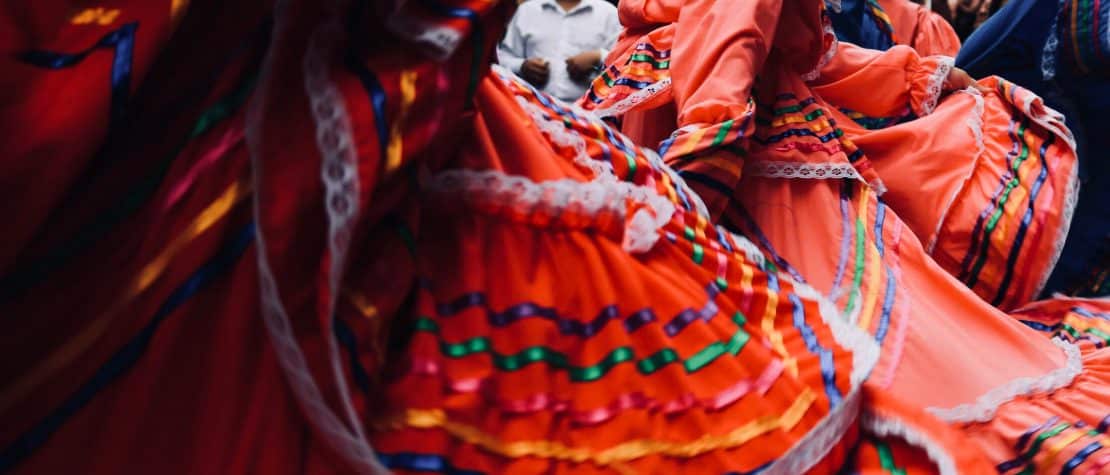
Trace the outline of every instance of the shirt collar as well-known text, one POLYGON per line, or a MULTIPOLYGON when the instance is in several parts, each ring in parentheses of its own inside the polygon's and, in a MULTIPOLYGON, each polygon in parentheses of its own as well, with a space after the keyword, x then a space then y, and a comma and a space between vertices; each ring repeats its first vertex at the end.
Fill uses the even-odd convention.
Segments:
POLYGON ((545 8, 551 8, 561 13, 563 13, 569 16, 593 8, 593 3, 589 0, 581 0, 579 4, 569 11, 564 11, 562 7, 554 0, 538 0, 542 2, 541 6, 545 8))

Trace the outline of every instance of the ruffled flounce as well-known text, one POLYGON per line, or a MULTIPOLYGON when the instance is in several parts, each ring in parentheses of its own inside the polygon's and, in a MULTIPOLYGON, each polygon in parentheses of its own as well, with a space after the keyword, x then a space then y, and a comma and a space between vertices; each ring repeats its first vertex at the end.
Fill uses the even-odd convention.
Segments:
POLYGON ((754 470, 765 466, 770 473, 797 473, 821 463, 839 464, 843 438, 851 434, 862 400, 860 385, 878 356, 878 348, 865 333, 849 326, 832 306, 811 289, 773 271, 750 242, 710 225, 692 193, 674 176, 635 147, 627 156, 611 154, 620 138, 600 146, 588 132, 598 125, 508 77, 506 89, 480 88, 480 114, 492 128, 494 119, 535 124, 520 135, 542 138, 551 159, 515 163, 481 153, 460 161, 475 167, 513 167, 498 171, 540 186, 567 181, 566 191, 591 182, 607 187, 634 186, 654 189, 676 209, 657 230, 658 241, 633 255, 624 244, 620 223, 633 221, 639 205, 631 199, 608 211, 565 205, 575 199, 547 200, 542 192, 532 206, 517 206, 515 197, 529 195, 528 186, 431 189, 420 228, 424 237, 418 259, 423 282, 414 299, 414 317, 403 324, 412 332, 404 367, 387 385, 385 409, 375 416, 373 443, 383 462, 392 469, 528 473, 655 472, 686 469, 704 473, 754 470), (487 189, 503 190, 501 203, 472 196, 487 189), (585 162, 611 163, 612 167, 593 169, 585 162), (621 179, 597 180, 607 172, 621 179), (561 133, 550 124, 566 124, 561 133))
MULTIPOLYGON (((912 214, 903 213, 941 266, 962 281, 987 301, 1003 309, 1012 309, 1032 301, 1041 291, 1059 256, 1069 228, 1078 190, 1076 157, 1069 134, 1052 112, 1031 92, 999 79, 991 78, 979 82, 992 90, 984 96, 969 90, 975 101, 966 121, 976 143, 974 159, 965 165, 963 177, 953 176, 951 183, 955 185, 940 209, 940 217, 928 217, 937 224, 931 236, 926 237, 925 222, 915 223, 912 214)), ((959 168, 946 161, 940 173, 951 174, 959 168)), ((902 190, 908 200, 917 199, 915 190, 902 190)), ((953 120, 943 103, 937 114, 953 120)), ((892 202, 892 207, 900 211, 907 208, 892 202)))

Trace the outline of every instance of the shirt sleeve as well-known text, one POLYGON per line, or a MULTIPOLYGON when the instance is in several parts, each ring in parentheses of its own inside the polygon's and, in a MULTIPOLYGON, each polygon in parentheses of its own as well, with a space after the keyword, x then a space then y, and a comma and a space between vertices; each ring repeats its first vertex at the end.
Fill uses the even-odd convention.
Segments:
POLYGON ((605 60, 617 41, 621 33, 622 29, 616 9, 606 9, 607 13, 605 21, 605 38, 600 48, 601 56, 603 62, 605 60))
POLYGON ((521 67, 526 58, 525 39, 519 24, 523 13, 519 9, 508 25, 505 36, 498 46, 497 51, 498 63, 515 73, 519 73, 521 67))

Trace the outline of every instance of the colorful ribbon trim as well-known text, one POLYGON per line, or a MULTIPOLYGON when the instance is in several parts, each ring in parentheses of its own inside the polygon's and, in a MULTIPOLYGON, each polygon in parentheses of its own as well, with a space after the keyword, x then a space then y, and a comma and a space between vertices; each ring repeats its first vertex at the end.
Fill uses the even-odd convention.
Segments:
MULTIPOLYGON (((676 414, 700 407, 707 411, 719 411, 738 401, 746 395, 753 392, 763 396, 781 375, 784 369, 782 361, 774 358, 755 379, 741 380, 713 396, 703 397, 690 393, 665 401, 653 399, 638 391, 620 394, 605 406, 588 410, 574 410, 572 401, 560 399, 552 393, 538 393, 518 399, 492 401, 504 412, 515 415, 525 415, 544 411, 565 414, 573 423, 581 425, 595 425, 609 420, 623 412, 631 410, 641 410, 668 415, 676 414)), ((444 382, 450 390, 457 393, 483 393, 488 384, 489 378, 473 378, 444 382)), ((441 365, 436 360, 417 360, 412 363, 412 374, 427 376, 439 376, 443 374, 441 365)))
POLYGON ((586 366, 575 366, 570 363, 568 355, 545 346, 528 347, 514 354, 502 354, 493 349, 493 342, 489 337, 479 336, 457 343, 446 342, 441 338, 438 324, 432 319, 425 317, 418 318, 415 323, 415 330, 435 334, 439 343, 440 350, 446 357, 455 359, 484 353, 490 355, 493 366, 502 371, 516 371, 534 363, 543 362, 555 369, 566 371, 572 382, 588 382, 600 379, 618 364, 634 362, 636 367, 642 374, 649 375, 671 364, 680 364, 689 374, 698 371, 726 353, 735 357, 750 339, 750 335, 740 327, 746 320, 738 313, 733 317, 737 327, 736 332, 726 340, 711 343, 684 360, 674 348, 664 348, 638 360, 631 345, 615 348, 597 364, 586 366))
POLYGON ((588 448, 567 446, 560 442, 545 440, 508 442, 475 427, 451 421, 442 409, 410 409, 405 411, 394 420, 375 425, 379 431, 395 430, 404 427, 419 429, 439 429, 458 439, 498 455, 510 458, 535 457, 578 463, 590 462, 601 466, 630 461, 652 455, 680 458, 691 458, 711 451, 728 449, 742 445, 761 435, 777 429, 791 431, 817 398, 811 389, 806 388, 781 416, 762 416, 722 436, 705 435, 693 441, 677 442, 643 439, 624 442, 608 449, 597 451, 588 448))
MULTIPOLYGON (((521 303, 510 306, 501 311, 494 310, 488 302, 488 298, 484 292, 471 292, 462 295, 449 302, 434 305, 439 318, 450 318, 471 308, 480 308, 485 311, 489 325, 496 327, 504 327, 528 318, 538 318, 550 321, 557 327, 561 335, 590 338, 598 334, 610 323, 620 321, 630 335, 648 323, 659 321, 652 308, 640 309, 622 318, 616 305, 608 305, 602 308, 592 320, 587 321, 574 317, 561 316, 557 309, 528 302, 521 303)), ((707 302, 699 309, 684 309, 662 326, 668 337, 675 337, 690 324, 698 320, 709 322, 720 312, 715 300, 721 291, 720 285, 715 282, 706 285, 707 302)))

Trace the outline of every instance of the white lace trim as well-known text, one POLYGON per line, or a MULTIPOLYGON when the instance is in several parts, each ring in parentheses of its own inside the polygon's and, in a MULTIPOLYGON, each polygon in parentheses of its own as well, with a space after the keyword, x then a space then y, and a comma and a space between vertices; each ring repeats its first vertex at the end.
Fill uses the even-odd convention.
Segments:
POLYGON ((1053 343, 1065 352, 1066 364, 1039 377, 1021 377, 993 389, 979 397, 974 403, 964 404, 951 408, 927 408, 929 412, 947 422, 953 423, 986 422, 993 418, 999 406, 1019 396, 1053 391, 1070 384, 1082 371, 1082 360, 1078 346, 1054 337, 1053 343))
POLYGON ((497 170, 461 170, 457 169, 441 172, 423 181, 422 186, 431 192, 462 195, 462 199, 480 208, 508 207, 522 214, 540 213, 555 220, 568 211, 596 218, 607 215, 624 222, 624 237, 622 245, 629 253, 642 253, 651 249, 657 237, 657 229, 650 213, 635 212, 631 220, 624 221, 628 201, 650 207, 651 197, 645 195, 640 187, 616 180, 596 180, 585 182, 570 179, 536 182, 526 177, 507 174, 497 170))
POLYGON ((755 264, 759 269, 765 269, 766 263, 766 257, 760 249, 751 241, 745 237, 736 234, 717 224, 716 228, 718 232, 730 237, 734 246, 744 253, 747 259, 755 264))
POLYGON ((985 150, 983 134, 985 103, 984 97, 980 91, 974 87, 969 87, 960 92, 973 96, 975 103, 973 116, 968 118, 966 122, 973 135, 976 140, 976 162, 985 150))
POLYGON ((833 447, 840 441, 859 415, 862 397, 861 387, 854 387, 844 398, 842 404, 830 412, 779 458, 760 473, 764 475, 794 475, 806 473, 827 456, 833 447))
POLYGON ((853 179, 858 180, 871 187, 879 197, 885 194, 887 189, 881 179, 877 177, 869 182, 862 177, 851 163, 837 162, 808 163, 804 162, 765 161, 746 162, 744 172, 753 176, 788 179, 853 179))
MULTIPOLYGON (((595 177, 604 177, 615 180, 611 164, 590 158, 586 152, 584 140, 578 135, 568 131, 563 123, 546 117, 546 112, 522 98, 518 98, 518 104, 531 115, 539 128, 550 137, 552 141, 562 146, 573 147, 576 151, 575 162, 591 170, 595 177)), ((680 175, 672 168, 667 166, 655 150, 635 145, 624 134, 616 133, 615 136, 627 147, 640 150, 653 168, 667 174, 676 188, 681 190, 696 212, 708 217, 708 209, 698 194, 691 189, 680 175)), ((729 232, 738 247, 745 252, 749 259, 763 267, 765 257, 755 244, 746 238, 729 232)), ((670 216, 675 212, 673 204, 658 194, 652 189, 641 186, 663 201, 651 200, 662 209, 661 213, 670 216)), ((528 85, 509 70, 499 65, 492 65, 492 69, 505 81, 514 81, 526 86, 528 85)), ((660 211, 656 211, 656 220, 661 228, 670 219, 662 220, 658 218, 660 211)), ((547 99, 558 102, 561 106, 566 106, 562 101, 550 97, 547 99)), ((597 118, 585 112, 583 117, 597 118)))
POLYGON ((942 56, 937 58, 937 67, 930 76, 926 84, 925 95, 920 107, 920 111, 922 116, 931 114, 935 109, 944 88, 944 83, 954 66, 954 59, 950 57, 942 56))
POLYGON ((971 166, 962 181, 962 185, 952 193, 937 221, 936 226, 926 246, 926 252, 931 256, 939 238, 939 234, 956 199, 963 192, 974 175, 985 148, 983 133, 985 106, 985 101, 981 92, 973 87, 969 87, 959 92, 972 96, 975 102, 972 116, 967 119, 966 123, 976 141, 976 151, 971 166))
POLYGON ((670 76, 669 76, 649 85, 642 89, 631 94, 617 102, 607 107, 593 110, 590 113, 598 118, 615 117, 620 116, 635 108, 641 104, 659 95, 669 91, 671 87, 672 81, 670 76))
POLYGON ((1041 66, 1042 77, 1045 81, 1054 79, 1056 72, 1055 66, 1059 40, 1059 19, 1067 0, 1059 0, 1058 7, 1050 30, 1042 51, 1041 66))
POLYGON ((627 146, 639 148, 653 168, 666 174, 670 179, 676 188, 680 189, 686 197, 688 202, 693 205, 694 211, 708 218, 709 214, 707 207, 699 195, 690 188, 676 170, 666 164, 654 149, 646 147, 639 147, 633 144, 627 137, 622 134, 616 134, 627 146))
POLYGON ((348 114, 341 95, 329 76, 328 60, 344 36, 339 13, 346 2, 340 0, 332 3, 328 20, 317 27, 310 39, 303 61, 305 89, 316 128, 316 142, 321 156, 320 177, 324 187, 324 204, 327 216, 329 257, 328 280, 328 296, 323 333, 326 346, 340 404, 357 439, 366 441, 360 418, 352 403, 341 355, 333 331, 335 309, 347 263, 347 258, 354 224, 359 214, 359 183, 357 165, 358 158, 348 114))
MULTIPOLYGON (((275 56, 282 48, 289 26, 287 0, 279 0, 273 12, 276 18, 270 50, 266 54, 260 82, 248 111, 247 122, 247 140, 252 166, 253 185, 256 192, 253 202, 253 212, 257 228, 256 234, 257 258, 262 316, 276 356, 290 387, 310 424, 320 435, 352 468, 361 473, 384 474, 389 473, 377 460, 357 418, 353 418, 348 393, 341 393, 351 426, 346 426, 325 402, 298 344, 267 257, 264 232, 262 228, 260 195, 263 189, 261 175, 265 160, 260 156, 263 132, 261 123, 266 113, 267 97, 270 92, 275 56)), ((307 54, 322 57, 320 47, 325 45, 314 40, 307 54)), ((333 109, 336 120, 346 120, 343 109, 333 109)), ((308 60, 306 55, 306 62, 316 67, 322 64, 308 60)), ((314 91, 310 91, 310 99, 314 91)))
MULTIPOLYGON (((530 114, 535 124, 555 145, 571 148, 575 151, 574 162, 591 171, 593 181, 618 189, 630 200, 646 205, 634 213, 627 222, 622 247, 629 253, 642 253, 650 251, 661 235, 660 230, 670 221, 676 210, 674 204, 651 187, 636 185, 619 180, 615 175, 610 163, 591 158, 587 152, 585 139, 576 133, 567 129, 565 125, 538 106, 518 96, 517 101, 521 108, 530 114)), ((502 66, 494 65, 493 70, 499 74, 502 81, 515 81, 523 85, 527 85, 502 66)), ((620 133, 615 135, 627 147, 639 149, 620 133)), ((558 99, 548 96, 548 99, 557 103, 562 107, 571 108, 558 99)), ((598 120, 586 113, 582 118, 598 120)))
POLYGON ((863 181, 862 177, 854 167, 848 163, 829 162, 819 163, 772 161, 752 161, 745 168, 745 172, 755 176, 775 178, 800 179, 842 179, 849 178, 863 181))
POLYGON ((834 338, 839 345, 852 351, 851 389, 844 398, 842 404, 828 414, 793 446, 762 473, 789 475, 805 473, 825 457, 842 438, 860 413, 863 382, 877 363, 879 356, 879 346, 868 333, 848 323, 846 318, 838 311, 834 304, 807 284, 795 282, 784 274, 783 278, 791 281, 798 296, 818 302, 822 320, 829 326, 834 338))
POLYGON ((878 177, 877 177, 869 184, 876 194, 876 196, 881 197, 887 192, 887 189, 884 182, 878 177))
POLYGON ((954 475, 958 474, 955 463, 947 450, 912 427, 897 419, 885 418, 867 410, 861 417, 861 424, 864 429, 880 437, 897 436, 914 446, 924 449, 928 457, 937 467, 941 475, 954 475))
POLYGON ((1073 152, 1077 151, 1077 147, 1074 136, 1066 124, 1064 115, 1044 103, 1040 97, 1027 90, 1028 94, 1025 99, 1022 105, 1023 112, 1033 121, 1054 133, 1059 137, 1063 138, 1069 147, 1073 152), (1045 113, 1041 114, 1033 111, 1033 103, 1037 101, 1045 113))
MULTIPOLYGON (((802 80, 808 82, 817 80, 820 77, 821 71, 834 57, 838 48, 838 41, 830 19, 826 16, 823 21, 823 34, 827 37, 832 38, 829 48, 826 50, 813 70, 800 76, 802 80)), ((835 6, 834 11, 840 12, 840 0, 826 0, 827 4, 835 1, 835 6)))
POLYGON ((794 281, 791 277, 790 281, 795 289, 795 293, 803 298, 813 300, 818 303, 823 321, 829 326, 835 340, 840 346, 850 349, 853 353, 853 363, 850 381, 853 387, 862 384, 878 361, 880 354, 880 347, 872 335, 857 326, 850 323, 850 318, 839 310, 834 303, 808 284, 794 281))

